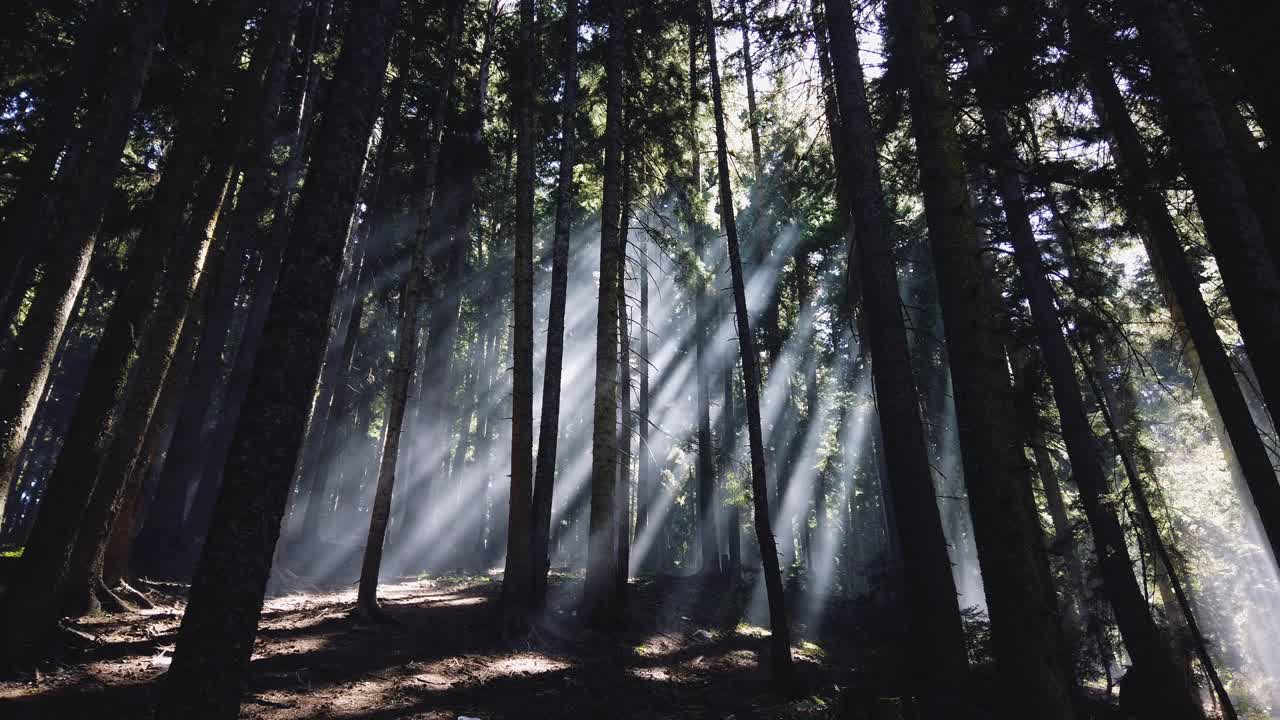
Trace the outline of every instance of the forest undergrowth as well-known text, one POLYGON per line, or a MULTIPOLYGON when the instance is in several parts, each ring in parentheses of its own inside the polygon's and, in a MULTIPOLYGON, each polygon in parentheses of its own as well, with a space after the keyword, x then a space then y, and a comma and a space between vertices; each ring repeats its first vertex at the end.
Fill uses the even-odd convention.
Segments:
MULTIPOLYGON (((794 698, 783 696, 764 680, 758 668, 768 633, 740 616, 745 590, 708 604, 700 580, 669 576, 634 581, 627 631, 610 638, 582 630, 571 608, 581 578, 556 577, 545 618, 524 637, 503 637, 501 624, 492 622, 501 581, 482 575, 454 575, 435 578, 410 578, 381 587, 383 605, 394 624, 357 623, 350 618, 357 594, 354 587, 324 591, 294 577, 294 587, 309 589, 281 594, 267 602, 251 662, 250 682, 242 706, 242 717, 269 720, 292 718, 412 718, 423 719, 549 717, 577 718, 834 717, 841 690, 856 674, 827 654, 820 640, 799 640, 795 652, 801 688, 794 698)), ((88 617, 69 624, 64 652, 38 671, 0 684, 0 706, 11 719, 76 718, 89 707, 99 719, 149 717, 152 694, 169 663, 183 607, 180 585, 143 585, 156 608, 88 617)))

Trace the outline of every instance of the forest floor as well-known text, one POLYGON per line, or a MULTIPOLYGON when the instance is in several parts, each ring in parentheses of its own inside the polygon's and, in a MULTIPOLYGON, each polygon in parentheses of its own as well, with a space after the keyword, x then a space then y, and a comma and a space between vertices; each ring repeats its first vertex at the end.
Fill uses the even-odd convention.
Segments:
MULTIPOLYGON (((461 718, 569 718, 583 720, 631 718, 834 718, 841 688, 853 683, 875 685, 877 681, 856 677, 848 661, 825 652, 820 638, 795 642, 798 688, 788 696, 776 691, 767 670, 767 632, 743 621, 739 608, 749 604, 749 591, 734 593, 687 578, 663 577, 633 581, 625 631, 608 637, 583 630, 572 609, 581 590, 581 581, 561 578, 554 584, 548 612, 532 632, 517 638, 504 637, 496 609, 500 585, 494 577, 415 578, 381 586, 380 596, 395 624, 359 624, 348 617, 356 596, 352 587, 332 592, 307 591, 277 596, 266 603, 256 642, 241 717, 265 720, 312 718, 457 720, 461 718)), ((159 599, 156 609, 86 618, 71 625, 80 641, 65 649, 58 659, 16 681, 0 682, 0 717, 11 720, 93 717, 97 720, 145 717, 173 652, 182 608, 181 597, 159 599)), ((856 631, 828 621, 834 647, 848 645, 856 631)), ((890 663, 863 658, 864 676, 890 663)))

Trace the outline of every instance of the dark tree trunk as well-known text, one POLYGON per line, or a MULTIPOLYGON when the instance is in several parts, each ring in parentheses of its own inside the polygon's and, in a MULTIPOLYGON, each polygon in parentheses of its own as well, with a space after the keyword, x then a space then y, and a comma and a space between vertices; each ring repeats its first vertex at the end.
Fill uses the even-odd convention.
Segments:
POLYGON ((1222 448, 1234 473, 1241 475, 1250 493, 1275 557, 1280 558, 1280 488, 1270 459, 1226 351, 1218 335, 1214 319, 1200 291, 1200 281, 1191 268, 1187 255, 1149 165, 1143 140, 1128 111, 1104 54, 1098 29, 1085 13, 1079 1, 1072 3, 1072 51, 1088 61, 1087 76, 1099 120, 1110 137, 1113 152, 1120 170, 1128 216, 1142 228, 1144 242, 1152 268, 1180 335, 1190 341, 1183 343, 1186 358, 1196 378, 1199 394, 1215 424, 1222 448))
POLYGON ((398 0, 370 0, 351 13, 311 166, 268 317, 246 400, 227 461, 225 476, 184 614, 174 657, 157 713, 157 717, 236 718, 273 554, 327 334, 329 316, 367 146, 387 64, 389 46, 398 0))
MULTIPOLYGON (((1099 404, 1107 429, 1117 452, 1121 457, 1123 466, 1148 543, 1152 546, 1157 563, 1162 571, 1162 583, 1169 585, 1175 598, 1177 614, 1190 632, 1197 656, 1214 692, 1226 720, 1236 720, 1238 716, 1232 701, 1225 688, 1209 653, 1207 644, 1187 597, 1167 546, 1160 533, 1150 506, 1145 486, 1139 475, 1134 458, 1134 449, 1124 442, 1110 408, 1115 393, 1108 385, 1105 370, 1097 373, 1086 373, 1099 404)), ((1169 689, 1156 687, 1155 692, 1164 692, 1169 689)), ((1081 356, 1081 363, 1087 367, 1089 363, 1081 356)))
POLYGON ((753 182, 758 185, 763 182, 763 166, 759 125, 759 115, 754 80, 754 70, 751 51, 750 36, 750 13, 747 0, 740 0, 743 68, 746 91, 748 114, 748 126, 751 142, 754 175, 753 182))
POLYGON ((58 200, 50 192, 61 158, 75 129, 77 113, 100 63, 109 25, 119 3, 108 0, 94 0, 77 31, 68 70, 51 90, 44 122, 36 132, 32 154, 24 165, 13 196, 0 215, 0 237, 8 238, 0 252, 0 304, 6 310, 0 317, 0 364, 4 364, 9 346, 8 325, 15 319, 9 311, 17 309, 18 303, 12 301, 25 294, 31 283, 33 271, 44 261, 45 239, 48 235, 54 202, 58 200))
MULTIPOLYGON (((620 416, 618 447, 618 479, 616 488, 618 525, 617 561, 619 568, 616 578, 617 603, 624 608, 627 600, 626 587, 630 576, 631 528, 632 524, 631 483, 633 424, 631 397, 631 374, 630 325, 626 305, 625 259, 619 268, 620 274, 617 299, 620 346, 619 362, 620 416)), ((623 218, 619 228, 623 237, 621 241, 625 254, 628 222, 627 208, 630 202, 623 202, 623 218)), ((624 197, 630 197, 630 191, 624 191, 624 197)), ((629 178, 624 184, 632 184, 629 178)))
POLYGON ((1270 69, 1280 66, 1280 49, 1275 42, 1272 29, 1278 19, 1275 6, 1266 2, 1222 2, 1215 0, 1203 0, 1198 3, 1208 15, 1217 43, 1233 67, 1256 114, 1258 122, 1266 134, 1273 163, 1278 154, 1277 145, 1280 141, 1280 96, 1274 90, 1275 79, 1270 69))
POLYGON ((314 118, 321 74, 313 56, 323 44, 332 8, 332 0, 322 0, 313 8, 310 42, 303 50, 303 70, 299 85, 301 96, 288 136, 290 143, 288 159, 279 173, 272 224, 260 245, 258 265, 250 292, 250 302, 226 384, 227 390, 215 421, 210 428, 207 442, 202 443, 199 478, 192 478, 193 496, 178 533, 184 539, 174 564, 178 578, 189 578, 201 550, 222 478, 222 473, 252 378, 254 363, 270 311, 271 301, 284 260, 283 251, 292 225, 291 202, 302 179, 314 118))
POLYGON ((444 135, 444 119, 457 71, 457 58, 464 4, 459 0, 451 0, 449 7, 449 26, 444 59, 443 89, 433 111, 424 175, 424 184, 417 202, 417 225, 413 239, 412 260, 402 286, 395 358, 389 381, 389 400, 367 539, 365 545, 357 601, 357 612, 369 615, 378 615, 377 586, 397 469, 404 418, 417 343, 434 212, 441 145, 444 135))
POLYGON ((137 361, 132 371, 134 377, 119 409, 117 418, 80 526, 75 534, 65 578, 61 605, 69 614, 82 615, 95 607, 92 597, 100 583, 103 553, 113 523, 127 494, 126 485, 134 473, 151 422, 187 320, 187 311, 199 293, 205 259, 215 236, 216 219, 231 182, 229 168, 223 167, 209 173, 218 176, 212 184, 201 191, 209 196, 197 199, 193 217, 204 216, 210 221, 190 228, 171 254, 155 313, 139 344, 137 361), (206 203, 215 203, 211 218, 207 213, 206 203))
MULTIPOLYGON (((988 75, 986 58, 978 43, 976 32, 967 11, 961 10, 954 15, 970 71, 973 78, 990 147, 990 160, 997 178, 997 187, 1036 330, 1046 354, 1054 352, 1063 341, 1055 294, 1041 265, 1040 254, 1030 219, 1030 209, 1024 192, 1020 158, 1016 154, 1002 109, 997 106, 996 89, 988 75)), ((1071 679, 1065 659, 1069 655, 1062 647, 1060 625, 1053 622, 1054 606, 1050 604, 1034 610, 1027 605, 1031 598, 1019 599, 1015 605, 1029 612, 1022 619, 1032 623, 1037 635, 1032 638, 1027 626, 1003 628, 1005 635, 998 632, 993 594, 1001 592, 983 572, 992 611, 994 636, 998 654, 1002 637, 1010 654, 1000 660, 1007 662, 1009 671, 1019 668, 1027 670, 1035 660, 1038 646, 1042 664, 1037 676, 1027 677, 1028 683, 1020 683, 1047 715, 1054 706, 1066 712, 1071 679)), ((957 410, 962 427, 978 422, 980 436, 990 437, 991 411, 980 412, 988 426, 983 428, 977 415, 964 416, 961 407, 968 380, 956 372, 957 410)), ((1015 446, 1005 444, 1013 452, 1005 467, 1025 466, 1025 460, 1015 446)), ((1026 479, 1010 475, 1010 482, 1023 489, 1029 505, 1031 484, 1026 479)), ((1052 604, 1053 597, 1051 585, 1046 585, 1038 599, 1052 604)), ((1034 519, 1028 526, 1028 540, 1042 536, 1034 519)), ((1011 430, 1015 421, 1012 405, 1004 415, 1011 430)), ((999 385, 1007 398, 1009 385, 1007 380, 999 385)), ((1043 547, 1033 540, 1026 545, 1028 550, 1043 547)), ((971 472, 980 470, 980 465, 967 470, 966 476, 971 472)), ((1008 373, 1001 368, 999 375, 1007 379, 1008 373)), ((1003 520, 987 519, 1008 525, 1007 517, 1003 520)), ((1004 365, 1004 356, 999 353, 999 363, 1004 365)))
POLYGON ((873 378, 892 500, 904 562, 910 636, 909 663, 910 690, 926 706, 928 716, 963 690, 966 671, 965 642, 952 572, 933 483, 901 309, 896 264, 887 234, 891 221, 880 179, 879 162, 858 52, 856 32, 849 4, 840 0, 826 0, 826 19, 830 32, 830 50, 839 125, 832 127, 833 147, 839 147, 838 170, 844 196, 850 200, 854 231, 851 241, 844 302, 851 318, 856 289, 862 303, 865 337, 873 359, 873 378))
MULTIPOLYGON (((709 333, 707 278, 699 274, 692 299, 694 310, 695 375, 697 424, 697 482, 696 533, 700 555, 699 572, 708 575, 719 574, 719 565, 716 522, 716 481, 715 454, 711 430, 708 355, 707 343, 709 333)), ((693 24, 689 29, 689 64, 690 98, 689 137, 692 162, 688 206, 688 230, 694 251, 699 259, 705 261, 707 237, 710 231, 703 223, 701 215, 704 210, 702 187, 701 150, 697 130, 697 120, 700 94, 697 65, 699 28, 693 24)))
MULTIPOLYGON (((638 281, 640 285, 639 294, 640 313, 638 330, 639 334, 639 355, 637 363, 639 369, 638 416, 638 471, 636 489, 635 536, 638 540, 643 539, 649 525, 651 508, 656 496, 656 479, 650 478, 652 474, 649 441, 650 393, 649 312, 649 266, 647 252, 649 246, 643 245, 638 249, 639 263, 638 281)), ((645 554, 637 557, 637 575, 654 567, 652 542, 645 549, 645 554)))
MULTIPOLYGON (((209 440, 207 418, 217 396, 225 390, 224 380, 229 379, 223 357, 239 343, 233 328, 237 301, 241 288, 245 254, 260 250, 261 217, 270 206, 273 139, 281 109, 284 86, 287 78, 300 5, 300 0, 277 0, 272 4, 256 53, 267 66, 262 81, 260 112, 244 119, 247 134, 241 164, 245 172, 229 222, 217 275, 211 278, 207 314, 189 384, 163 466, 158 493, 185 497, 203 475, 204 445, 209 440)), ((157 518, 143 537, 144 544, 167 547, 180 545, 186 539, 180 538, 182 516, 157 518)), ((154 555, 158 548, 148 547, 148 554, 154 555)))
POLYGON ((10 592, 5 600, 22 619, 23 644, 40 645, 56 626, 69 563, 81 525, 87 525, 93 543, 105 539, 120 486, 127 480, 132 461, 143 438, 211 237, 212 220, 229 180, 230 164, 214 162, 208 173, 211 181, 199 183, 200 193, 195 192, 202 158, 211 151, 224 94, 206 88, 224 88, 250 6, 249 0, 222 0, 220 22, 212 26, 191 97, 184 99, 177 139, 166 157, 146 223, 130 256, 129 283, 114 304, 67 437, 48 482, 48 490, 23 559, 23 592, 10 592), (129 402, 127 381, 137 358, 146 360, 137 378, 138 403, 129 402), (192 221, 198 228, 189 238, 182 230, 183 212, 195 193, 192 221), (92 500, 104 469, 111 473, 95 504, 92 500), (153 314, 154 289, 165 279, 160 301, 153 314), (118 452, 112 453, 115 437, 122 439, 118 452), (164 273, 166 258, 171 272, 164 273))
MULTIPOLYGON (((205 259, 211 245, 225 238, 236 188, 234 159, 240 157, 251 133, 255 139, 268 134, 278 107, 286 53, 276 52, 291 36, 290 28, 300 0, 279 0, 270 11, 265 31, 259 37, 248 72, 240 77, 233 102, 228 105, 227 118, 218 133, 211 133, 210 162, 196 189, 183 238, 170 254, 157 308, 141 341, 133 381, 121 409, 72 555, 68 591, 69 608, 78 609, 100 578, 105 545, 122 502, 135 490, 125 487, 134 473, 150 424, 185 327, 188 311, 197 295, 207 295, 210 279, 204 272, 205 259)), ((219 38, 209 64, 219 66, 229 64, 239 37, 235 32, 219 38)))
POLYGON ((534 196, 533 79, 535 56, 534 0, 521 0, 518 63, 515 72, 516 183, 513 282, 513 303, 514 311, 512 345, 513 356, 511 462, 511 485, 509 505, 507 550, 502 592, 504 606, 509 613, 529 600, 533 571, 533 560, 529 543, 532 529, 533 457, 533 250, 534 196))
MULTIPOLYGON (((18 458, 70 312, 85 277, 96 240, 97 230, 120 165, 121 157, 149 70, 153 52, 163 30, 169 0, 142 0, 132 16, 137 19, 120 53, 107 69, 105 100, 84 122, 88 132, 87 149, 74 171, 61 172, 52 191, 69 200, 60 210, 63 222, 51 241, 56 251, 50 253, 24 324, 15 341, 14 352, 0 381, 0 516, 17 468, 18 458)), ((12 653, 21 652, 15 643, 7 643, 12 653)))
POLYGON ((702 4, 702 23, 706 34, 716 135, 716 147, 721 221, 726 233, 733 288, 740 352, 743 369, 750 449, 755 528, 762 558, 771 629, 770 656, 772 673, 779 684, 788 685, 792 678, 792 661, 790 653, 790 634, 776 546, 770 526, 764 451, 759 402, 759 378, 754 338, 751 334, 730 175, 722 94, 715 39, 714 13, 711 0, 704 0, 702 4))
POLYGON ((577 45, 579 32, 577 0, 566 0, 564 21, 566 30, 562 51, 563 90, 561 100, 561 141, 556 196, 554 236, 552 251, 552 270, 542 404, 534 483, 532 541, 531 552, 533 567, 530 607, 541 608, 545 601, 547 575, 549 568, 549 544, 558 441, 568 275, 569 246, 572 229, 572 210, 574 198, 573 174, 576 146, 576 118, 578 95, 577 45))
POLYGON ((616 359, 618 322, 616 298, 623 257, 618 223, 621 215, 621 185, 623 138, 623 81, 625 50, 625 17, 628 4, 622 0, 610 0, 606 51, 606 111, 604 184, 601 217, 601 250, 594 389, 589 530, 583 608, 588 622, 599 628, 613 627, 621 621, 620 609, 616 604, 619 568, 615 549, 618 518, 615 511, 616 461, 617 363, 616 359))
MULTIPOLYGON (((976 530, 1008 523, 1007 510, 1030 509, 1030 500, 1006 507, 1005 517, 980 501, 977 490, 987 483, 974 482, 990 470, 972 463, 968 449, 995 439, 1000 447, 989 449, 985 461, 1004 469, 1013 484, 1026 490, 1031 486, 1019 471, 1026 460, 999 453, 1001 447, 1014 450, 1011 407, 1005 412, 1008 384, 1007 364, 996 343, 998 315, 984 279, 975 226, 946 85, 937 49, 938 38, 931 0, 904 0, 899 11, 912 46, 917 74, 928 73, 913 86, 912 110, 925 186, 926 206, 944 310, 966 469, 976 530), (998 398, 997 413, 976 414, 983 396, 998 398), (967 443, 965 433, 979 434, 967 443)), ((1030 298, 1033 317, 1061 418, 1062 430, 1093 533, 1100 571, 1122 634, 1136 666, 1159 685, 1177 682, 1176 671, 1132 575, 1125 539, 1114 510, 1107 502, 1107 488, 1077 379, 1058 320, 1052 290, 1043 273, 1033 237, 1027 247, 1028 229, 1015 238, 1015 255, 1030 298)), ((1198 713, 1192 697, 1172 690, 1168 693, 1143 693, 1170 718, 1196 717, 1198 713)), ((1018 207, 1010 184, 1021 181, 1016 174, 1003 178, 1000 189, 1009 222, 1028 223, 1025 207, 1018 207)), ((1040 547, 1038 536, 1026 535, 1018 545, 1040 547)), ((989 604, 999 598, 988 588, 989 604)), ((990 134, 992 119, 984 117, 990 134)))
POLYGON ((1191 184, 1210 245, 1222 276, 1223 284, 1268 408, 1274 413, 1280 413, 1280 364, 1272 360, 1280 355, 1280 271, 1268 248, 1261 225, 1250 203, 1240 166, 1228 143, 1210 91, 1179 18, 1178 3, 1173 0, 1130 0, 1140 39, 1169 124, 1169 136, 1191 184))

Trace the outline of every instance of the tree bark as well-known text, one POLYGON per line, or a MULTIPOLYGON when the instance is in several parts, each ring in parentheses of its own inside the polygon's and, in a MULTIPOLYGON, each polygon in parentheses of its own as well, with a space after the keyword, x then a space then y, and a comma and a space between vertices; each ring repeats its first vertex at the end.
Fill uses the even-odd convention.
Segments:
POLYGON ((618 520, 615 510, 616 473, 617 351, 617 296, 622 260, 621 237, 618 226, 621 213, 621 184, 623 137, 623 83, 627 1, 609 0, 608 32, 605 53, 606 112, 604 182, 601 216, 600 265, 594 388, 589 530, 583 606, 584 614, 591 625, 605 629, 621 623, 616 590, 620 569, 617 564, 616 541, 618 520))
POLYGON ((398 463, 400 441, 417 343, 435 204, 441 144, 444 136, 444 117, 457 73, 457 58, 464 4, 459 0, 450 0, 441 97, 433 110, 423 187, 417 202, 417 225, 413 239, 412 260, 402 288, 395 357, 389 380, 389 399, 376 485, 362 565, 357 601, 357 612, 369 615, 378 615, 377 586, 398 463))
POLYGON ((826 0, 826 19, 830 34, 830 52, 839 124, 831 128, 833 149, 837 147, 838 177, 853 220, 844 302, 851 318, 855 296, 861 298, 866 338, 873 361, 873 375, 885 461, 903 558, 910 629, 909 672, 912 692, 931 715, 963 689, 966 672, 965 642, 954 581, 931 475, 918 394, 915 387, 901 310, 896 264, 887 232, 892 221, 885 199, 851 8, 841 0, 826 0))
POLYGON ((311 166, 268 317, 244 408, 227 461, 225 476, 190 594, 174 655, 157 712, 157 717, 236 718, 273 554, 323 349, 334 292, 374 117, 386 68, 398 0, 365 0, 350 15, 311 166))
POLYGON ((531 554, 534 565, 530 601, 531 607, 540 608, 544 605, 549 567, 549 545, 558 441, 568 275, 569 244, 572 231, 572 208, 575 194, 573 181, 576 147, 576 118, 579 89, 577 51, 579 30, 578 0, 566 0, 564 20, 566 30, 562 51, 561 141, 556 194, 554 236, 552 250, 552 268, 544 378, 533 496, 533 518, 531 554))
POLYGON ((502 596, 509 620, 514 620, 517 606, 527 604, 530 594, 534 564, 529 543, 532 529, 533 457, 533 249, 534 199, 533 76, 536 54, 534 38, 534 0, 521 0, 518 63, 515 73, 516 182, 513 281, 513 302, 514 312, 512 341, 513 361, 512 399, 511 470, 507 549, 502 596))
MULTIPOLYGON (((1109 434, 1122 463, 1146 537, 1153 548, 1157 563, 1164 573, 1163 580, 1171 586, 1178 612, 1191 634, 1197 656, 1214 692, 1226 720, 1236 720, 1238 715, 1209 654, 1208 647, 1182 585, 1165 542, 1161 536, 1153 515, 1144 485, 1139 475, 1133 456, 1134 450, 1123 441, 1110 407, 1115 393, 1109 386, 1104 371, 1096 374, 1086 373, 1097 399, 1109 434)), ((1168 688, 1154 688, 1158 692, 1165 692, 1168 688)), ((1087 364, 1082 356, 1081 364, 1087 364)))
POLYGON ((1078 1, 1070 5, 1072 25, 1071 51, 1088 62, 1087 72, 1095 113, 1110 139, 1112 152, 1120 169, 1127 216, 1141 228, 1143 241, 1154 273, 1184 347, 1183 353, 1195 377, 1198 393, 1211 418, 1229 467, 1247 486, 1275 558, 1280 559, 1280 488, 1272 464, 1226 351, 1218 335, 1213 317, 1200 290, 1200 282, 1191 268, 1187 255, 1149 165, 1143 140, 1128 111, 1104 54, 1098 29, 1078 1))
MULTIPOLYGON (((620 344, 619 367, 620 406, 618 481, 616 490, 618 522, 618 572, 616 578, 616 592, 619 605, 625 607, 627 599, 626 589, 630 576, 631 533, 632 525, 631 483, 633 424, 631 397, 631 374, 630 325, 626 304, 626 267, 625 260, 619 267, 620 274, 617 300, 620 344)), ((623 218, 619 228, 623 237, 621 241, 625 253, 628 231, 627 208, 630 202, 623 202, 623 218)), ((630 197, 630 191, 624 191, 624 197, 630 197)), ((629 178, 625 184, 632 184, 629 178)))
MULTIPOLYGON (((169 0, 141 0, 132 16, 137 21, 116 60, 107 67, 106 100, 84 123, 91 131, 87 148, 74 173, 60 173, 53 191, 70 200, 62 209, 62 226, 51 240, 57 252, 51 253, 14 346, 15 351, 0 380, 0 516, 17 468, 18 458, 44 387, 60 339, 76 297, 83 282, 96 241, 97 230, 119 168, 121 157, 150 67, 154 49, 161 36, 169 0)), ((10 642, 9 648, 16 653, 19 648, 10 642)))
POLYGON ((1160 95, 1169 125, 1169 134, 1195 195, 1208 240, 1218 265, 1228 299, 1256 373, 1261 394, 1272 413, 1280 413, 1280 364, 1270 360, 1280 356, 1280 270, 1269 252, 1263 230, 1251 205, 1238 161, 1229 146, 1211 94, 1179 18, 1175 0, 1130 0, 1141 44, 1149 60, 1153 80, 1160 95))
MULTIPOLYGON (((719 574, 719 558, 716 522, 716 478, 715 453, 711 429, 707 345, 709 331, 707 279, 701 272, 695 279, 693 303, 694 311, 695 375, 698 449, 696 466, 697 480, 696 533, 700 555, 699 571, 705 575, 719 574)), ((697 68, 699 27, 691 24, 689 38, 689 64, 690 98, 689 137, 692 162, 688 206, 688 230, 694 251, 701 262, 706 260, 706 241, 709 231, 701 216, 705 208, 702 191, 701 147, 697 132, 698 102, 700 94, 697 68)))
MULTIPOLYGON (((208 293, 204 267, 210 245, 226 236, 226 223, 236 190, 236 160, 240 158, 249 134, 262 137, 267 131, 253 126, 270 124, 279 103, 281 69, 270 61, 286 38, 287 18, 296 12, 299 0, 282 0, 271 10, 267 27, 259 37, 248 72, 239 77, 237 90, 219 130, 208 129, 210 163, 197 183, 185 229, 180 229, 182 218, 162 229, 178 231, 181 238, 170 254, 157 308, 140 343, 133 381, 123 403, 71 556, 68 591, 75 610, 100 578, 105 544, 122 502, 132 489, 125 489, 134 471, 191 307, 197 295, 208 293), (268 74, 274 69, 278 79, 273 86, 268 74)), ((208 59, 210 82, 220 83, 218 67, 229 65, 240 34, 229 31, 216 39, 208 59)), ((248 4, 232 10, 247 15, 248 4)))
POLYGON ((32 154, 25 164, 13 196, 1 215, 0 236, 9 239, 0 254, 0 304, 6 311, 0 318, 0 364, 4 364, 9 347, 8 326, 14 320, 8 311, 19 306, 10 301, 26 293, 33 272, 45 258, 43 238, 48 234, 54 204, 59 199, 50 194, 60 159, 74 134, 78 109, 97 69, 96 64, 102 62, 104 41, 119 3, 111 0, 93 0, 77 32, 67 72, 59 79, 48 100, 48 111, 43 125, 37 129, 32 154))
MULTIPOLYGON (((972 28, 962 34, 969 37, 969 68, 975 71, 984 123, 996 157, 998 188, 1026 295, 1061 421, 1063 435, 1092 533, 1102 580, 1130 656, 1150 685, 1136 688, 1144 703, 1144 717, 1199 717, 1197 704, 1188 692, 1178 692, 1178 671, 1161 638, 1133 575, 1123 531, 1108 499, 1107 485, 1098 450, 1057 312, 1056 298, 1041 265, 1015 156, 1004 119, 992 105, 984 73, 984 59, 975 50, 972 28)), ((951 334, 962 326, 947 315, 947 339, 955 377, 956 407, 962 426, 990 436, 998 435, 974 416, 965 422, 965 392, 973 387, 963 365, 955 361, 958 345, 951 334)), ((969 209, 953 129, 947 127, 955 154, 952 175, 956 196, 969 209)), ((964 305, 965 292, 948 291, 948 282, 942 281, 943 311, 964 305)), ((937 250, 936 241, 936 265, 947 269, 957 259, 937 250)), ((992 370, 1007 379, 1004 356, 997 355, 992 370)), ((980 465, 971 472, 967 456, 965 478, 977 478, 980 465)), ((941 77, 937 85, 940 102, 946 86, 941 77)), ((980 528, 977 503, 973 503, 975 527, 980 528)), ((940 206, 937 221, 941 228, 946 207, 940 206)), ((975 235, 968 250, 977 261, 975 235)), ((972 210, 968 210, 969 233, 974 233, 972 210)), ((962 29, 967 18, 963 13, 957 15, 962 29)), ((1005 466, 1015 467, 1019 460, 1010 459, 1005 466)), ((912 108, 921 124, 920 109, 912 108)), ((924 175, 932 174, 927 163, 924 175)))
POLYGON ((771 629, 770 650, 771 669, 776 681, 783 685, 790 684, 792 677, 792 660, 790 652, 790 634, 776 546, 770 526, 764 451, 759 400, 759 378, 754 338, 751 334, 729 168, 723 101, 715 40, 714 15, 711 0, 703 0, 701 21, 706 34, 709 67, 711 72, 712 101, 716 132, 716 145, 721 221, 726 233, 733 288, 740 351, 743 369, 750 448, 753 504, 755 528, 762 558, 771 629))

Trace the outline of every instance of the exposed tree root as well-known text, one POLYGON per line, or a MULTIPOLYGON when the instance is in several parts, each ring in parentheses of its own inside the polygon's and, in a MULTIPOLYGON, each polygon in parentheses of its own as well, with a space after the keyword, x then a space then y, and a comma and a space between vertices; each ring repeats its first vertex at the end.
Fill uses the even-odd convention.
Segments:
POLYGON ((139 609, 151 610, 157 606, 144 594, 123 579, 118 582, 114 589, 115 594, 122 599, 126 599, 139 609))
POLYGON ((366 624, 395 626, 401 624, 391 616, 376 603, 356 603, 351 612, 350 617, 354 625, 362 625, 366 624))
POLYGON ((102 611, 110 614, 132 612, 135 608, 114 592, 99 581, 95 582, 94 593, 102 611))

